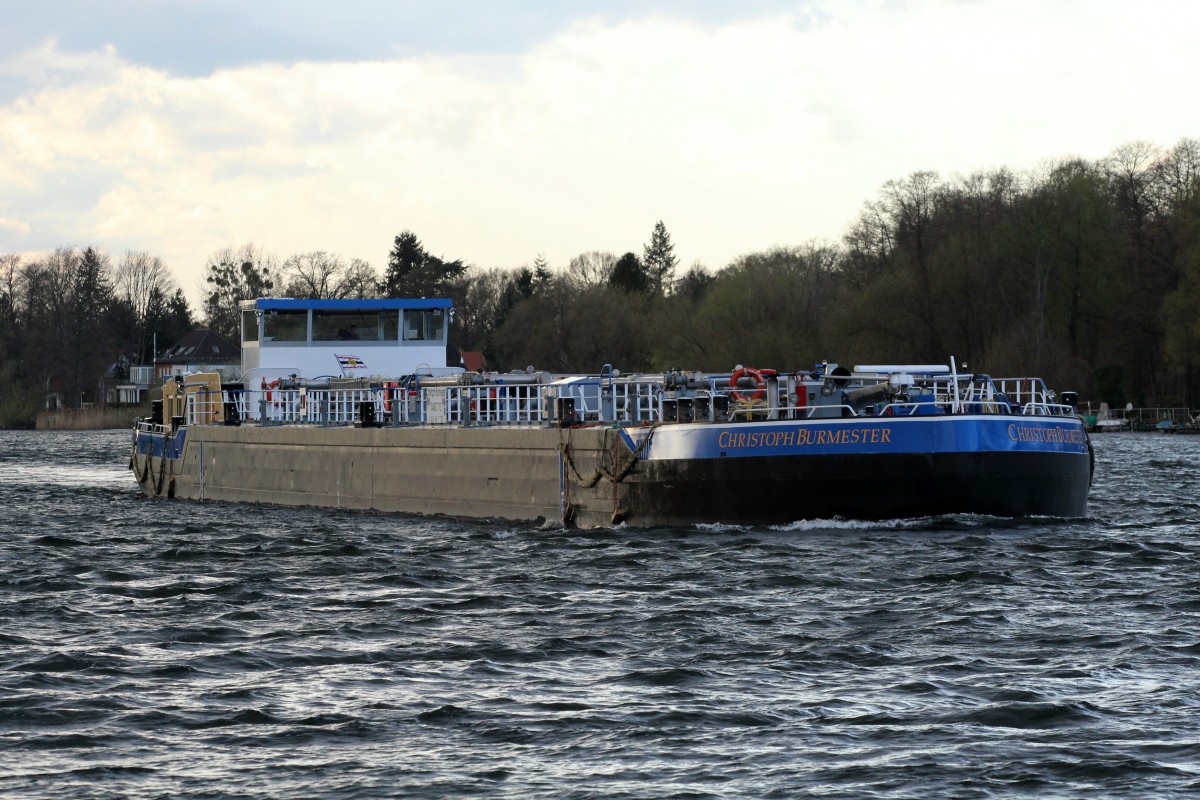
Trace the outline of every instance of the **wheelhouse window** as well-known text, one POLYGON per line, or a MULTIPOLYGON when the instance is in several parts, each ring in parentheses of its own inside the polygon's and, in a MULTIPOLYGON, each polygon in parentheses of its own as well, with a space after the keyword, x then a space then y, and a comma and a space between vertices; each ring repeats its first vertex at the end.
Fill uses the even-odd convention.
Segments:
POLYGON ((398 337, 398 322, 399 316, 397 311, 367 311, 355 310, 343 311, 313 310, 313 341, 355 340, 378 341, 395 341, 398 337))
POLYGON ((306 342, 308 337, 308 311, 276 310, 269 310, 264 313, 263 321, 264 325, 263 335, 265 341, 286 342, 306 342))
POLYGON ((445 309, 409 310, 404 311, 404 333, 403 337, 405 341, 442 341, 444 332, 445 309))
POLYGON ((242 342, 257 342, 259 339, 258 326, 258 319, 255 310, 243 310, 241 315, 242 323, 242 342))

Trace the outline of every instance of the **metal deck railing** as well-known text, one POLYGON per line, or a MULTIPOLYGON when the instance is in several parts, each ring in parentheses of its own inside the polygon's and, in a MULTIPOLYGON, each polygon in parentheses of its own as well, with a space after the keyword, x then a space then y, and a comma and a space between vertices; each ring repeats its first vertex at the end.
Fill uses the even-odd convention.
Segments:
POLYGON ((564 379, 548 383, 505 383, 502 379, 426 387, 395 382, 369 387, 344 388, 304 387, 188 392, 184 419, 178 421, 190 425, 245 423, 267 425, 412 425, 416 424, 493 425, 614 424, 631 426, 667 422, 706 422, 820 419, 854 417, 983 414, 1015 414, 1045 416, 1074 416, 1074 407, 1060 403, 1040 378, 993 379, 985 375, 906 375, 900 384, 889 375, 814 376, 807 373, 780 374, 749 389, 729 386, 730 375, 687 374, 686 386, 663 375, 620 377, 609 375, 564 379), (869 401, 848 399, 856 394, 873 398, 869 401))

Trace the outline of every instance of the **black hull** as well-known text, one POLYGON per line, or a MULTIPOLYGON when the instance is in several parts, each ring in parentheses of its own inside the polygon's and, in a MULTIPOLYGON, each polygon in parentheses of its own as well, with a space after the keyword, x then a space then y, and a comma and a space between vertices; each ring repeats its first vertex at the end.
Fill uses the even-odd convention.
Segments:
POLYGON ((636 524, 639 517, 665 524, 724 522, 743 524, 782 524, 803 519, 841 518, 873 520, 971 513, 1009 517, 1041 516, 1075 518, 1084 516, 1092 474, 1089 455, 1048 452, 984 452, 932 454, 852 454, 786 458, 762 457, 645 462, 639 465, 639 475, 624 484, 623 508, 630 524, 636 524))

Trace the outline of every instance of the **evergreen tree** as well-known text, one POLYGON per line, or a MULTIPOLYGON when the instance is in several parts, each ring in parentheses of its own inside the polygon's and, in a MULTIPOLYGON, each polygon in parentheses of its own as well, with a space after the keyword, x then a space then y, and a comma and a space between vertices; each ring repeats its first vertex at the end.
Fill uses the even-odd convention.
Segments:
POLYGON ((498 299, 492 325, 493 329, 499 328, 504 322, 513 308, 522 301, 531 297, 534 292, 534 279, 535 273, 527 267, 522 267, 506 276, 498 299))
POLYGON ((548 262, 543 253, 539 253, 533 264, 533 289, 534 293, 538 293, 545 289, 550 283, 553 276, 548 262))
POLYGON ((394 238, 394 245, 389 255, 384 288, 385 295, 389 298, 398 298, 404 296, 412 275, 423 268, 427 255, 424 248, 414 232, 406 230, 394 238))
POLYGON ((72 295, 70 305, 72 311, 69 332, 67 387, 67 400, 70 405, 75 405, 76 391, 81 402, 103 403, 105 399, 100 389, 99 378, 105 373, 113 358, 111 329, 108 323, 108 313, 112 303, 112 290, 109 273, 110 265, 108 255, 88 247, 79 259, 72 283, 72 295))
POLYGON ((394 238, 394 245, 389 255, 387 270, 384 283, 384 292, 387 298, 409 298, 447 296, 451 291, 453 284, 464 275, 467 266, 460 260, 446 261, 427 252, 414 232, 406 230, 394 238))
POLYGON ((628 251, 615 264, 609 278, 610 285, 631 293, 645 293, 650 288, 651 279, 647 271, 634 253, 628 251))
POLYGON ((648 277, 650 289, 656 294, 663 295, 671 283, 678 260, 669 233, 661 220, 656 223, 649 243, 644 246, 642 265, 648 277))
POLYGON ((685 297, 695 302, 703 299, 714 279, 713 275, 707 271, 701 263, 695 262, 676 283, 673 295, 685 297))
POLYGON ((146 324, 152 335, 147 342, 147 351, 143 357, 143 363, 148 363, 156 354, 155 350, 160 353, 172 346, 195 327, 193 315, 181 288, 177 288, 171 296, 160 290, 155 290, 147 309, 146 324))

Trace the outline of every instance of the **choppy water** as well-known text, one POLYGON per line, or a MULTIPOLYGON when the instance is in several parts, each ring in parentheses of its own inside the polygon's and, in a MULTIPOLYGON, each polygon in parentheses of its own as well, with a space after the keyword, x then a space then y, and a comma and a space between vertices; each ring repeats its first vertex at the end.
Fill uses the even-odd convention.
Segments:
POLYGON ((7 797, 796 797, 1185 797, 1200 793, 1200 437, 1127 434, 1097 437, 1097 478, 1087 521, 944 518, 878 524, 806 523, 786 528, 568 531, 355 513, 156 501, 140 496, 126 467, 127 433, 0 433, 0 795, 7 797))

